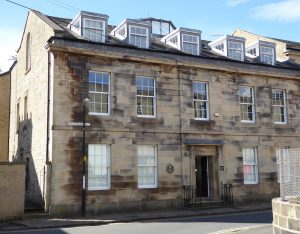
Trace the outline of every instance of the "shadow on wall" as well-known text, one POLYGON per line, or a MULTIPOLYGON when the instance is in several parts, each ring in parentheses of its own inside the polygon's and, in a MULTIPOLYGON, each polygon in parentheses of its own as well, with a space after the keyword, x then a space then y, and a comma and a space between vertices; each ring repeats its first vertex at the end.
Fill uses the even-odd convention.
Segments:
POLYGON ((45 173, 45 167, 38 168, 35 161, 32 156, 32 133, 33 127, 31 119, 25 119, 19 123, 19 127, 16 134, 18 134, 18 144, 16 154, 14 157, 14 161, 21 161, 25 162, 26 166, 25 171, 25 210, 36 209, 42 209, 44 204, 43 194, 42 191, 44 191, 45 173))

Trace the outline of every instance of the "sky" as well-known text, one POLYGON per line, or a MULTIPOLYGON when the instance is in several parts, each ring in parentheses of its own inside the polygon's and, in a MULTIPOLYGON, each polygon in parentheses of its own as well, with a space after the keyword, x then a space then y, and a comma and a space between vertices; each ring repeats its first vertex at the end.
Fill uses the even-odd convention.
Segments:
MULTIPOLYGON (((202 30, 202 39, 213 40, 223 35, 231 35, 237 28, 246 30, 254 33, 271 37, 295 41, 300 41, 300 32, 299 28, 300 18, 300 0, 183 0, 105 0, 10 0, 36 10, 43 12, 44 14, 66 18, 72 18, 81 10, 101 13, 109 15, 109 23, 115 25, 127 18, 139 18, 152 17, 172 20, 176 27, 183 27, 202 30)), ((0 68, 2 72, 8 70, 12 62, 10 58, 15 55, 20 43, 28 11, 28 10, 10 3, 5 0, 0 0, 0 68)))

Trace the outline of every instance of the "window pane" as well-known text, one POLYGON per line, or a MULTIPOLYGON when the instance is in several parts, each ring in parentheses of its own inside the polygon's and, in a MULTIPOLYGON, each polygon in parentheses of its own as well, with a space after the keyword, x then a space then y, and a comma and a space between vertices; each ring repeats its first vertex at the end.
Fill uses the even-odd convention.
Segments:
POLYGON ((105 114, 109 113, 109 100, 110 96, 109 91, 109 83, 110 81, 109 77, 109 73, 94 72, 89 71, 89 96, 91 101, 90 106, 90 110, 88 111, 95 113, 101 113, 105 114))
POLYGON ((197 118, 204 119, 208 119, 208 92, 207 83, 199 82, 193 82, 193 90, 194 108, 194 117, 197 118))
POLYGON ((258 183, 258 178, 257 161, 257 157, 255 148, 245 148, 247 149, 243 149, 243 167, 244 179, 244 183, 251 183, 253 184, 258 183))
POLYGON ((274 122, 279 123, 285 123, 286 121, 286 113, 285 96, 285 92, 282 90, 274 90, 272 91, 273 107, 273 118, 274 122))
POLYGON ((110 157, 108 148, 109 146, 108 145, 104 145, 98 144, 99 145, 90 144, 88 147, 88 155, 89 153, 88 160, 88 189, 91 190, 108 189, 110 186, 110 157))
POLYGON ((244 121, 253 121, 254 119, 254 104, 253 93, 253 89, 250 87, 240 86, 239 89, 240 102, 241 120, 244 121))
POLYGON ((138 183, 139 187, 156 187, 157 183, 157 178, 156 174, 157 168, 156 147, 154 146, 148 146, 144 145, 146 146, 138 146, 137 150, 138 156, 138 183))
POLYGON ((137 115, 154 116, 155 114, 155 93, 154 80, 153 78, 141 77, 137 77, 136 79, 137 93, 137 115))

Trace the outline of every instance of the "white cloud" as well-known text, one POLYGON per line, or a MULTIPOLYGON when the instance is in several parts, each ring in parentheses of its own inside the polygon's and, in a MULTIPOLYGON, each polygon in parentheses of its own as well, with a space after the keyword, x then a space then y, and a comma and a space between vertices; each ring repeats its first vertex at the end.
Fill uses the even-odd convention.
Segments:
POLYGON ((229 6, 234 7, 240 4, 242 4, 247 2, 250 0, 227 0, 227 3, 225 3, 229 6))
POLYGON ((298 0, 285 0, 280 2, 265 4, 260 6, 252 9, 253 11, 253 16, 260 19, 263 19, 271 21, 286 22, 292 22, 300 20, 300 1, 298 0))
POLYGON ((21 39, 22 31, 5 27, 6 26, 0 26, 0 42, 1 40, 0 47, 0 69, 3 71, 1 72, 6 71, 9 69, 13 62, 9 60, 11 56, 15 55, 19 45, 21 39))

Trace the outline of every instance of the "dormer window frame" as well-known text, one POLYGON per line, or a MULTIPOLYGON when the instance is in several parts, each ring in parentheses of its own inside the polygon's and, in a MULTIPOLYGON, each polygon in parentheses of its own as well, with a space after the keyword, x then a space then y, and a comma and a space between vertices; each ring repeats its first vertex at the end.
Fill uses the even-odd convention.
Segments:
POLYGON ((237 41, 231 40, 227 40, 227 57, 232 59, 235 60, 240 61, 244 61, 245 53, 244 47, 244 43, 237 41), (240 54, 240 59, 237 59, 230 55, 230 51, 231 51, 235 52, 240 51, 241 55, 240 54), (240 48, 231 48, 230 44, 231 45, 240 45, 240 48))
POLYGON ((274 66, 276 62, 276 44, 270 42, 258 40, 258 41, 255 42, 247 46, 246 51, 246 55, 251 58, 258 58, 258 61, 261 63, 274 66), (263 49, 261 48, 266 48, 272 50, 272 53, 270 54, 271 53, 267 54, 273 56, 272 57, 272 59, 271 63, 266 62, 264 61, 264 57, 263 55, 267 53, 265 53, 262 52, 263 49), (254 50, 254 49, 256 50, 256 54, 250 53, 250 51, 254 50))
POLYGON ((92 18, 85 18, 83 19, 82 36, 91 41, 104 43, 105 42, 106 32, 106 24, 105 20, 103 20, 92 18), (91 40, 91 38, 87 38, 89 37, 86 35, 86 30, 93 30, 102 31, 102 34, 100 33, 101 40, 100 41, 96 40, 91 40), (87 28, 86 23, 88 21, 92 21, 100 23, 102 23, 102 27, 101 29, 99 28, 88 26, 87 28))
POLYGON ((68 28, 75 33, 84 38, 90 41, 101 43, 105 43, 106 41, 107 32, 107 28, 109 16, 104 14, 90 12, 84 11, 80 11, 68 25, 67 28, 68 28), (88 20, 96 22, 100 22, 102 26, 101 28, 99 27, 87 26, 87 22, 88 20), (92 40, 92 38, 87 35, 87 30, 89 30, 93 31, 93 33, 96 33, 96 37, 95 35, 96 40, 92 40), (97 39, 97 34, 101 35, 98 37, 101 39, 97 39), (101 32, 99 34, 99 31, 103 31, 101 32))
POLYGON ((139 48, 141 48, 148 49, 149 47, 149 39, 150 41, 149 34, 149 29, 146 27, 141 26, 132 24, 128 25, 128 31, 129 29, 128 36, 129 44, 136 46, 139 48), (138 44, 132 43, 132 37, 134 36, 138 37, 142 37, 146 38, 146 46, 144 47, 140 46, 136 45, 138 44), (143 30, 144 29, 146 33, 147 34, 132 33, 132 29, 134 28, 143 30))
POLYGON ((260 62, 265 63, 263 64, 275 65, 275 51, 273 47, 264 45, 259 45, 259 52, 260 62), (271 63, 265 62, 263 59, 263 55, 270 55, 272 56, 272 60, 271 63), (263 53, 262 50, 262 48, 270 49, 272 50, 272 54, 263 53))
POLYGON ((200 55, 201 53, 201 33, 203 33, 199 30, 190 29, 184 28, 179 28, 164 36, 161 40, 161 41, 185 53, 193 55, 200 55), (184 45, 184 43, 191 44, 197 44, 197 53, 191 53, 183 49, 184 45), (186 36, 191 37, 195 37, 197 42, 184 41, 184 37, 186 36), (177 43, 174 43, 172 40, 174 39, 177 38, 177 43))
POLYGON ((219 54, 227 57, 233 60, 243 62, 245 59, 245 51, 246 51, 245 47, 245 43, 246 39, 242 37, 233 36, 229 35, 226 35, 213 41, 209 43, 209 45, 213 51, 219 54), (238 50, 242 52, 241 53, 240 59, 236 59, 232 56, 228 56, 230 55, 230 50, 237 50, 237 48, 230 48, 230 44, 232 43, 233 44, 240 44, 242 49, 238 50), (224 50, 220 50, 219 48, 216 48, 221 45, 222 43, 223 45, 224 50))
POLYGON ((193 55, 199 55, 200 53, 200 48, 199 50, 200 45, 199 41, 199 36, 182 32, 181 35, 181 45, 182 51, 193 55), (196 53, 194 53, 187 51, 184 50, 184 43, 188 44, 189 45, 195 45, 197 46, 197 50, 196 53), (184 40, 184 36, 195 38, 196 38, 196 42, 186 41, 184 40))

